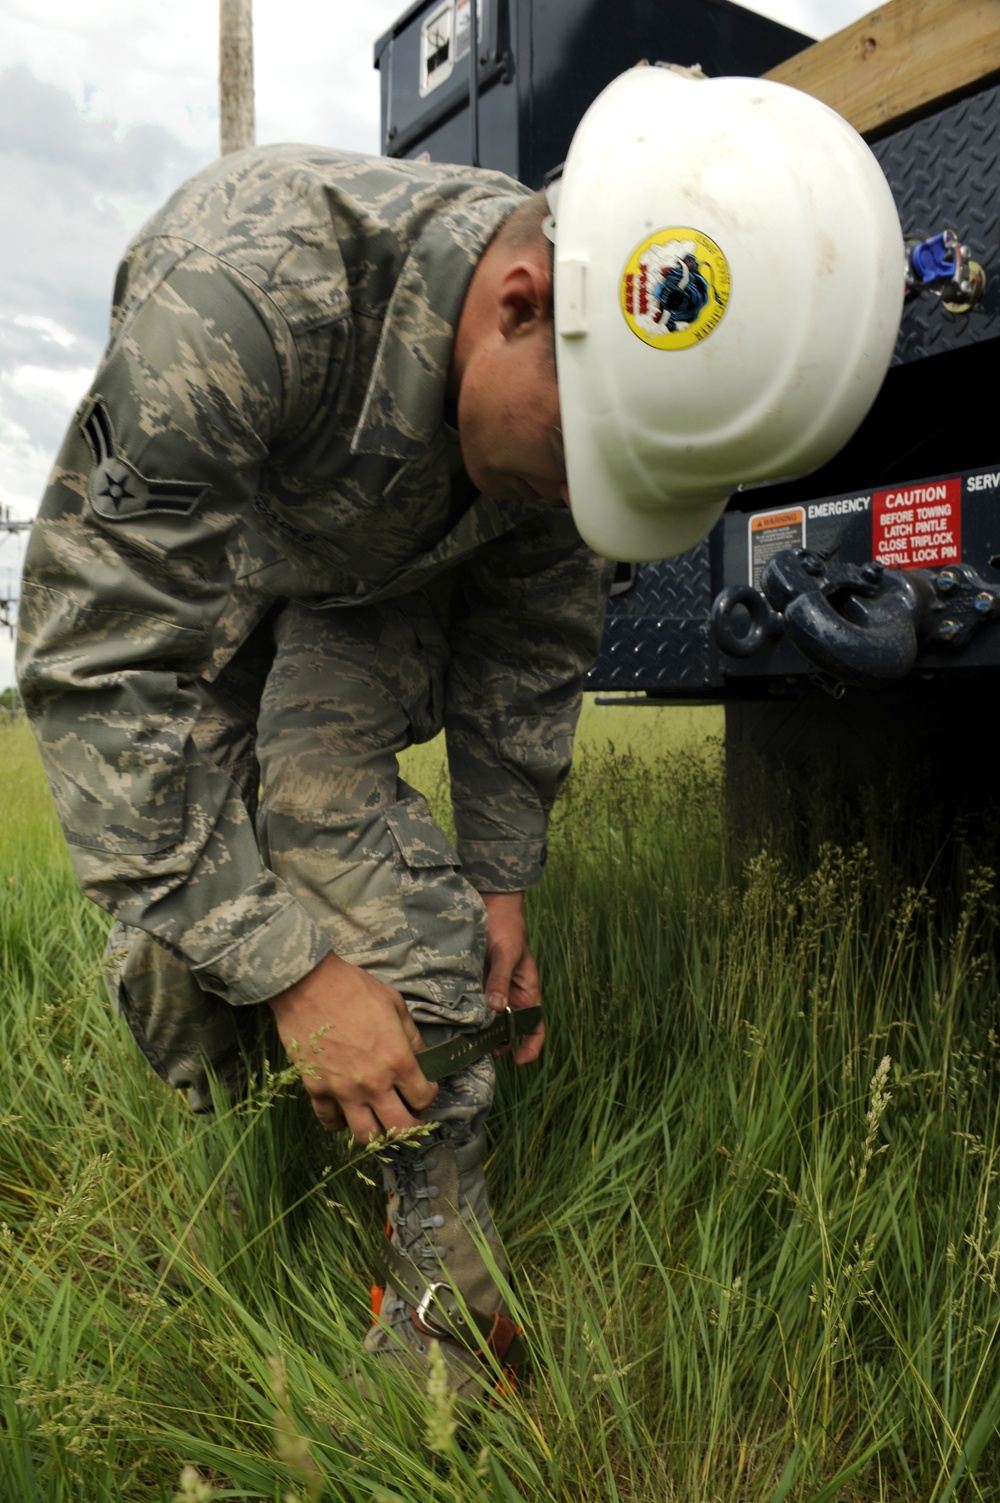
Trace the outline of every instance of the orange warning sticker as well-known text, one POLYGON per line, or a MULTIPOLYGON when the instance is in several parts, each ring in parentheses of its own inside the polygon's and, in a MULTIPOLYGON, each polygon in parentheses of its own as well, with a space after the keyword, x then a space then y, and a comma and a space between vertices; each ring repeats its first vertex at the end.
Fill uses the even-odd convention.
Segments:
POLYGON ((784 549, 805 547, 806 514, 804 508, 796 506, 777 511, 754 514, 749 519, 749 571, 752 584, 759 589, 763 569, 771 557, 784 549))

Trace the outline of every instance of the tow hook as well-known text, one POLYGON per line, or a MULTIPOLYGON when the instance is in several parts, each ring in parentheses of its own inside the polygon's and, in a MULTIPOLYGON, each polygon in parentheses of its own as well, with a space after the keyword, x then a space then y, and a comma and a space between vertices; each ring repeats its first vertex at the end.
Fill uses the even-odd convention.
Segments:
POLYGON ((901 678, 914 667, 920 650, 935 647, 961 651, 981 628, 1000 618, 1000 590, 986 583, 969 564, 955 564, 938 569, 900 571, 873 561, 860 565, 840 562, 807 549, 786 549, 774 555, 764 568, 759 591, 748 585, 728 587, 717 596, 711 612, 712 634, 721 651, 732 657, 749 658, 782 632, 813 666, 843 682, 861 686, 874 686, 901 678))

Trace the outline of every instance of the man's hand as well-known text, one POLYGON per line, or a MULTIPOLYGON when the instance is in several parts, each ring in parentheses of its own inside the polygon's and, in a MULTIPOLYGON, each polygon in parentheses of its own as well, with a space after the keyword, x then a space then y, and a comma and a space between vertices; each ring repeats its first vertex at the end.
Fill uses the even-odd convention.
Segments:
MULTIPOLYGON (((527 943, 523 892, 481 894, 486 907, 488 923, 484 975, 484 988, 488 1004, 496 1013, 508 1006, 515 1009, 542 1004, 540 982, 536 963, 527 943)), ((523 1039, 513 1057, 515 1063, 521 1065, 537 1060, 544 1043, 546 1029, 542 1023, 523 1039)))
POLYGON ((302 1068, 304 1085, 319 1120, 332 1131, 346 1125, 361 1144, 390 1130, 420 1125, 419 1113, 431 1104, 439 1088, 424 1078, 414 1054, 423 1044, 399 992, 331 953, 301 980, 270 1000, 280 1038, 291 1060, 302 1068))

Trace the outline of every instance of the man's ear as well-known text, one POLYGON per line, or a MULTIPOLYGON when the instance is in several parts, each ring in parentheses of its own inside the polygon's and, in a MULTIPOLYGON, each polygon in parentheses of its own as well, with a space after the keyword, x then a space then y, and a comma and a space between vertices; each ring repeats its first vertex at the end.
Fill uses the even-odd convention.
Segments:
POLYGON ((500 277, 497 296, 499 325, 505 339, 530 332, 550 320, 552 307, 551 277, 547 267, 542 261, 529 256, 521 256, 509 263, 500 277))

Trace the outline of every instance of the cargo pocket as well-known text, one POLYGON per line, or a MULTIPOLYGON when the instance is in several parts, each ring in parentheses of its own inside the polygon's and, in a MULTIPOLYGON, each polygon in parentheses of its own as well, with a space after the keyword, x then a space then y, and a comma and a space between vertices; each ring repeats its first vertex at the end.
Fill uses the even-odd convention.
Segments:
POLYGON ((386 602, 382 607, 382 622, 373 672, 396 702, 407 719, 411 743, 421 744, 433 739, 443 728, 445 686, 450 650, 440 626, 423 596, 414 595, 399 601, 386 602))

